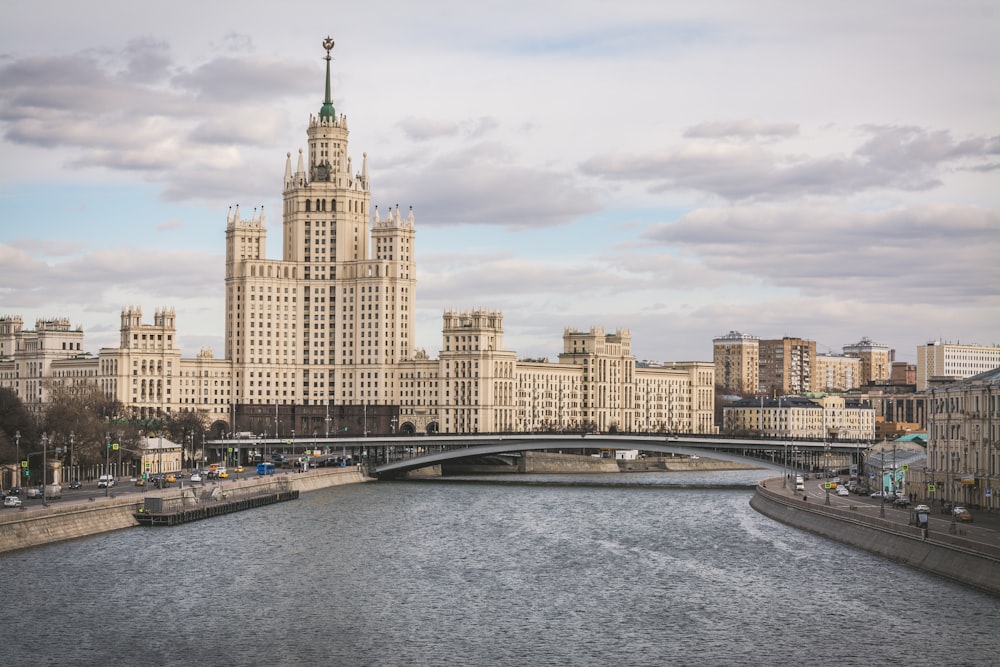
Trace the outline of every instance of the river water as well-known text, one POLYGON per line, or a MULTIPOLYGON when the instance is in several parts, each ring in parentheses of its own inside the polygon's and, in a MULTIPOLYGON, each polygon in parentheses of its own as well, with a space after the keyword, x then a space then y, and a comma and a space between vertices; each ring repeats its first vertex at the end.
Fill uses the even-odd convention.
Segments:
POLYGON ((388 482, 338 487, 306 494, 295 501, 172 528, 126 530, 0 556, 0 586, 4 602, 0 662, 13 665, 713 665, 829 664, 834 665, 1000 665, 1000 599, 771 521, 749 508, 750 488, 725 488, 754 483, 761 471, 505 477, 488 480, 388 482))

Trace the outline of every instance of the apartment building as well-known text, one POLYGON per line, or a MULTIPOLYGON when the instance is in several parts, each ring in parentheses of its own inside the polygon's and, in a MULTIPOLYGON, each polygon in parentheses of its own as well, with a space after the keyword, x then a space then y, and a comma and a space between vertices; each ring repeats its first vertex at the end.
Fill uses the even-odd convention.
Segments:
POLYGON ((802 394, 811 390, 816 362, 816 342, 790 337, 785 337, 781 339, 763 340, 759 342, 760 355, 759 360, 759 393, 772 396, 802 394))
POLYGON ((987 346, 971 344, 948 343, 938 340, 917 347, 916 382, 918 390, 923 391, 929 387, 932 378, 936 377, 965 378, 991 370, 1000 368, 1000 346, 987 346))
POLYGON ((759 390, 759 338, 736 331, 731 331, 726 335, 713 339, 713 359, 716 381, 719 386, 727 390, 744 394, 756 394, 759 390))

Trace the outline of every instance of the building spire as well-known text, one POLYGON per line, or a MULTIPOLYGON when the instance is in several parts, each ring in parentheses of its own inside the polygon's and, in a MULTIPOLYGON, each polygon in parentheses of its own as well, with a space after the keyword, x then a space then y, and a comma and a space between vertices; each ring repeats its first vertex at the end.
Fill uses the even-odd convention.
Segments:
POLYGON ((336 116, 335 110, 331 98, 331 84, 330 77, 331 63, 331 57, 330 52, 334 46, 334 41, 328 36, 323 42, 323 46, 327 53, 324 59, 327 61, 326 68, 326 79, 325 98, 319 114, 321 120, 333 121, 336 116))

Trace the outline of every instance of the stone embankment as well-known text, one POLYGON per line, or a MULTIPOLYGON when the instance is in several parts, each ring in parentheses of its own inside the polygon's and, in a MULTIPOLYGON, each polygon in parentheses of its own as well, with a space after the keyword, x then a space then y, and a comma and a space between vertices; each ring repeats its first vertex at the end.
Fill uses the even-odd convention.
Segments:
POLYGON ((875 516, 868 516, 853 510, 826 505, 821 501, 809 501, 758 485, 750 504, 757 511, 775 520, 890 559, 970 586, 1000 596, 1000 544, 946 533, 937 530, 927 531, 917 527, 875 516))
POLYGON ((585 455, 527 451, 516 457, 512 457, 509 465, 481 463, 466 464, 462 463, 446 463, 443 470, 445 475, 545 474, 571 474, 596 473, 688 471, 754 469, 754 466, 706 458, 672 457, 653 457, 631 460, 617 460, 609 458, 597 458, 585 455))
POLYGON ((243 479, 165 489, 144 494, 131 493, 118 495, 113 492, 106 497, 102 494, 74 501, 69 499, 51 502, 48 507, 39 506, 0 512, 0 553, 116 530, 138 526, 136 515, 146 497, 156 496, 173 499, 185 506, 236 500, 261 494, 295 490, 305 492, 333 486, 371 481, 359 467, 314 470, 307 473, 284 473, 265 477, 249 474, 243 479))

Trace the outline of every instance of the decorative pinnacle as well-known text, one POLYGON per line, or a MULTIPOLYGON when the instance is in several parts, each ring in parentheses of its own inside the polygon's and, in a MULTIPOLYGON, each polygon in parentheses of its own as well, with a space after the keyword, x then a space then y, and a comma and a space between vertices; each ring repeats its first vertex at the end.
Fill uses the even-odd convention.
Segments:
POLYGON ((326 84, 325 99, 320 111, 320 118, 330 121, 334 120, 336 116, 334 107, 332 103, 331 95, 330 68, 331 57, 330 52, 334 45, 334 41, 328 36, 323 42, 323 46, 326 51, 325 61, 327 61, 326 68, 326 84))

